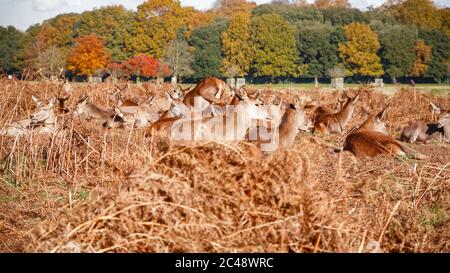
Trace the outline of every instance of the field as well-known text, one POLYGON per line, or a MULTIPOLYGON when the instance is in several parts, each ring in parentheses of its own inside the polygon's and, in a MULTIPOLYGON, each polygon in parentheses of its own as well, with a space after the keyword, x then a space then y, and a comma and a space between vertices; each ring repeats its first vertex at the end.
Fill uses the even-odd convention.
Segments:
MULTIPOLYGON (((291 149, 267 156, 258 152, 247 142, 231 143, 210 142, 192 146, 175 146, 163 137, 145 137, 145 131, 133 128, 105 129, 94 123, 72 118, 68 114, 59 118, 64 129, 57 134, 18 138, 0 136, 0 252, 450 252, 450 145, 438 143, 409 145, 414 149, 431 157, 424 161, 384 156, 368 159, 358 159, 348 152, 336 153, 331 146, 339 146, 346 134, 326 136, 300 133, 291 149)), ((413 92, 405 87, 391 96, 366 88, 351 86, 362 91, 355 115, 346 130, 364 121, 363 107, 372 112, 379 111, 390 100, 386 123, 391 135, 398 136, 403 127, 415 120, 430 121, 429 102, 439 103, 449 110, 448 86, 437 86, 438 91, 413 92)), ((31 93, 49 100, 56 88, 50 83, 29 83, 2 81, 0 85, 0 127, 16 119, 28 117, 33 108, 31 93)), ((285 101, 293 101, 294 95, 315 99, 324 104, 337 102, 340 92, 278 86, 277 91, 285 101)), ((83 94, 88 94, 102 106, 111 106, 107 96, 113 87, 106 84, 75 85, 69 104, 71 110, 83 94)), ((135 86, 131 87, 139 95, 147 95, 135 86)), ((163 94, 154 88, 148 92, 163 94)))

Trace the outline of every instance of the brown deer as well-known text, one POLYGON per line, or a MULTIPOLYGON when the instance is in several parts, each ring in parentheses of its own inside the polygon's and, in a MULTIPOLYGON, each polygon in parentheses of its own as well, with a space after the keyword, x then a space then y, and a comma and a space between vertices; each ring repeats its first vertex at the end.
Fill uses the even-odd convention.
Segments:
POLYGON ((327 133, 341 133, 354 114, 355 109, 355 105, 359 98, 360 92, 354 98, 350 97, 345 91, 344 94, 346 97, 346 101, 339 111, 334 113, 331 112, 330 109, 323 107, 317 107, 314 112, 316 116, 314 124, 314 132, 327 133))
POLYGON ((200 96, 200 103, 201 101, 200 109, 202 113, 210 104, 224 105, 227 103, 222 99, 226 86, 225 82, 221 80, 214 77, 210 77, 203 80, 185 95, 183 102, 187 107, 194 108, 195 98, 200 96))
POLYGON ((0 129, 0 135, 16 136, 20 136, 33 133, 38 134, 54 132, 57 128, 56 123, 57 118, 55 113, 54 108, 57 102, 56 97, 51 98, 48 104, 44 104, 41 100, 34 96, 32 96, 32 101, 36 104, 37 108, 35 112, 31 116, 29 119, 27 119, 16 121, 8 125, 4 128, 0 129))
POLYGON ((118 109, 111 109, 105 110, 91 102, 88 96, 85 96, 80 99, 76 106, 75 112, 75 116, 80 116, 86 118, 86 119, 91 118, 101 123, 103 127, 108 128, 114 128, 123 127, 124 124, 123 115, 118 109))
POLYGON ((382 120, 388 106, 386 106, 380 113, 370 116, 364 123, 351 133, 347 137, 344 144, 344 150, 352 152, 356 157, 373 157, 380 154, 388 154, 398 156, 408 156, 417 159, 426 159, 427 156, 418 153, 409 148, 389 135, 385 127, 385 124, 382 120))
POLYGON ((246 138, 250 141, 255 140, 257 146, 266 152, 272 152, 283 149, 289 148, 294 142, 300 130, 304 131, 308 131, 313 128, 313 124, 300 107, 297 100, 297 104, 289 104, 289 106, 286 110, 277 128, 268 128, 264 126, 259 126, 250 130, 246 138))
POLYGON ((411 125, 403 129, 400 139, 402 141, 406 141, 412 143, 416 142, 421 142, 426 143, 429 141, 450 142, 450 114, 448 111, 444 111, 439 108, 434 108, 433 106, 432 115, 439 113, 437 123, 433 123, 415 122, 411 125))

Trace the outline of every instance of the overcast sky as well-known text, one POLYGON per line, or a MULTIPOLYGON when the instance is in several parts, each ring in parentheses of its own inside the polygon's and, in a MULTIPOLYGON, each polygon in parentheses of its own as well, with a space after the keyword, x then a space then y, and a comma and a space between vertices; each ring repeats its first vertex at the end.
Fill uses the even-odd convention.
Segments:
MULTIPOLYGON (((114 4, 121 4, 130 9, 136 9, 137 5, 145 1, 143 0, 0 0, 0 25, 4 26, 11 25, 22 30, 26 30, 30 25, 41 22, 46 19, 51 18, 61 13, 74 12, 80 13, 87 10, 91 10, 96 7, 114 4)), ((215 0, 181 0, 182 5, 187 6, 193 6, 199 9, 209 9, 215 0)), ((364 10, 368 5, 378 6, 386 0, 349 0, 352 6, 364 10)), ((437 5, 450 7, 450 0, 437 0, 437 5)), ((270 2, 270 0, 252 0, 260 4, 270 2)), ((315 0, 306 0, 312 2, 315 0)))

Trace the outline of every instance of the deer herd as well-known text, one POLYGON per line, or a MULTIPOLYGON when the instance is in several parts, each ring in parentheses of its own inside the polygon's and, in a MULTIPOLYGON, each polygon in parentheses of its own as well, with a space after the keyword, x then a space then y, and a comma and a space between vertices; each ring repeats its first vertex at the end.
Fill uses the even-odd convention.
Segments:
MULTIPOLYGON (((339 100, 335 106, 323 106, 314 101, 304 104, 298 95, 292 104, 285 101, 271 93, 263 92, 248 93, 244 88, 234 89, 218 78, 206 78, 193 88, 184 90, 179 86, 161 97, 151 96, 146 102, 123 97, 123 89, 116 86, 114 95, 115 107, 108 109, 98 106, 89 96, 81 97, 71 112, 65 104, 74 91, 68 82, 61 83, 57 94, 47 103, 43 103, 39 98, 32 96, 36 109, 30 118, 13 122, 0 128, 0 135, 19 136, 34 134, 54 133, 61 129, 57 122, 59 116, 68 114, 75 118, 94 121, 106 128, 122 128, 127 126, 144 129, 146 137, 161 134, 175 142, 188 143, 204 140, 227 141, 248 141, 267 153, 289 148, 294 142, 300 131, 316 134, 341 134, 345 132, 354 114, 360 95, 359 93, 353 96, 344 91, 344 99, 339 100)), ((383 119, 389 104, 378 113, 368 115, 366 120, 348 131, 342 146, 338 151, 349 151, 358 157, 371 157, 382 154, 419 159, 426 159, 425 155, 420 154, 408 147, 405 143, 437 141, 450 142, 450 113, 431 103, 432 113, 436 118, 434 123, 415 122, 403 130, 398 140, 387 132, 383 119)))

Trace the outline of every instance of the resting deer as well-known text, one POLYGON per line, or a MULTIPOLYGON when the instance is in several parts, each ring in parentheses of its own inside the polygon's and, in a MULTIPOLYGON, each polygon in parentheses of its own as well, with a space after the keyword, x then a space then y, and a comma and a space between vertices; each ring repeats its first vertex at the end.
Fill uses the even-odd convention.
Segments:
POLYGON ((79 100, 76 106, 75 112, 75 116, 80 116, 87 119, 92 118, 97 121, 101 123, 103 127, 110 128, 116 128, 124 126, 123 114, 119 110, 115 109, 110 109, 106 110, 90 102, 89 96, 85 96, 79 100))
POLYGON ((267 152, 271 152, 289 148, 294 142, 300 130, 307 131, 314 127, 311 121, 300 107, 298 103, 294 104, 289 104, 289 107, 286 109, 284 114, 278 127, 272 128, 268 128, 264 126, 259 126, 250 130, 247 139, 251 141, 255 140, 258 147, 267 152))
POLYGON ((437 123, 433 123, 415 122, 411 125, 403 129, 400 139, 402 141, 407 141, 411 143, 418 142, 422 142, 426 143, 433 140, 443 142, 450 142, 450 112, 446 111, 443 111, 439 108, 435 109, 434 108, 432 113, 439 113, 438 119, 437 123))
POLYGON ((346 96, 347 100, 337 113, 332 113, 329 109, 324 107, 320 107, 316 108, 314 112, 316 116, 314 124, 314 132, 327 133, 341 133, 354 114, 355 109, 355 105, 359 98, 360 92, 354 98, 350 97, 345 91, 344 94, 346 96))
POLYGON ((34 112, 29 119, 27 119, 16 121, 0 131, 0 135, 18 136, 32 133, 39 134, 44 133, 48 133, 54 131, 56 127, 56 116, 54 111, 54 107, 58 100, 54 97, 50 100, 48 104, 44 104, 36 97, 32 96, 33 100, 37 106, 37 111, 34 112))
POLYGON ((386 106, 380 113, 370 116, 364 123, 351 133, 347 137, 344 144, 344 150, 350 151, 358 157, 373 157, 380 154, 388 154, 398 156, 408 156, 417 159, 425 159, 427 157, 412 150, 404 145, 388 134, 385 124, 382 120, 388 106, 386 106))
POLYGON ((167 98, 168 100, 171 104, 170 108, 161 115, 162 119, 179 117, 186 118, 190 115, 190 110, 183 102, 182 97, 184 94, 185 89, 184 91, 180 86, 179 89, 176 89, 170 93, 166 92, 167 98))
POLYGON ((230 106, 227 110, 224 116, 208 117, 205 118, 200 115, 191 119, 170 118, 161 120, 152 125, 149 129, 151 135, 155 131, 162 131, 173 140, 184 142, 190 142, 198 140, 214 140, 233 141, 244 140, 246 134, 249 127, 251 127, 252 121, 256 119, 267 119, 267 113, 256 106, 255 102, 244 99, 234 106, 230 106))
POLYGON ((132 105, 128 106, 124 105, 118 106, 117 108, 123 115, 124 122, 128 124, 133 124, 138 128, 144 128, 151 124, 160 119, 159 113, 152 111, 151 107, 154 97, 151 97, 147 102, 141 105, 135 105, 137 106, 132 105))

